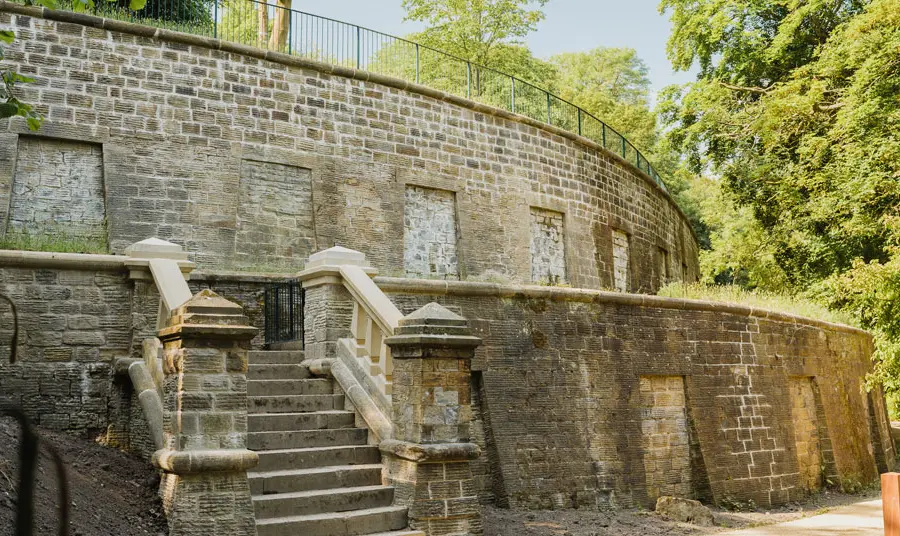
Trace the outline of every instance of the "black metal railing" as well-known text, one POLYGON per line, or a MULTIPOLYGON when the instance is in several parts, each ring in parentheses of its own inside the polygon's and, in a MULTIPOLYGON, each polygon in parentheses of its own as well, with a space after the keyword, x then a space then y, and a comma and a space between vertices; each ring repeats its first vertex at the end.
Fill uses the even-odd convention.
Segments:
POLYGON ((265 344, 289 342, 300 342, 302 347, 304 343, 304 320, 305 290, 297 280, 288 282, 273 284, 267 287, 264 292, 264 332, 265 344))

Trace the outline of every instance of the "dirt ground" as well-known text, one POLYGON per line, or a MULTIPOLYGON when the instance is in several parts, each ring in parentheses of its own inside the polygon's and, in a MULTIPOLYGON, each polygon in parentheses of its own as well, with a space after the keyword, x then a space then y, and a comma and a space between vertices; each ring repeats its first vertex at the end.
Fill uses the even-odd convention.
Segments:
MULTIPOLYGON (((41 435, 56 447, 66 464, 70 491, 70 536, 164 536, 168 532, 158 496, 158 477, 150 464, 120 451, 97 444, 90 438, 79 438, 40 430, 41 435)), ((0 418, 0 536, 14 535, 17 495, 18 469, 19 428, 9 417, 0 418)), ((48 456, 42 452, 38 467, 38 481, 35 490, 35 514, 34 535, 55 535, 58 529, 57 490, 54 465, 48 456)))
MULTIPOLYGON (((157 493, 158 478, 150 464, 125 453, 97 444, 90 438, 79 438, 40 430, 43 437, 55 445, 66 463, 70 488, 72 536, 165 536, 168 532, 157 493)), ((666 520, 652 512, 641 510, 596 511, 580 510, 533 511, 485 507, 485 536, 609 536, 706 535, 728 530, 784 522, 824 512, 834 507, 878 497, 880 492, 876 489, 853 495, 830 491, 823 492, 803 502, 761 512, 732 512, 714 509, 716 527, 700 527, 666 520)), ((7 417, 0 420, 0 536, 11 536, 14 532, 18 470, 18 427, 7 417)), ((57 490, 53 467, 47 455, 42 454, 37 471, 35 534, 55 534, 57 529, 56 495, 57 490)))
POLYGON ((702 527, 669 521, 652 512, 644 510, 589 511, 585 510, 566 510, 534 511, 486 507, 485 512, 485 536, 648 536, 667 535, 671 536, 712 534, 725 531, 784 522, 822 513, 834 507, 880 497, 880 491, 876 489, 854 494, 826 491, 801 502, 766 511, 750 512, 731 512, 713 508, 716 527, 702 527))

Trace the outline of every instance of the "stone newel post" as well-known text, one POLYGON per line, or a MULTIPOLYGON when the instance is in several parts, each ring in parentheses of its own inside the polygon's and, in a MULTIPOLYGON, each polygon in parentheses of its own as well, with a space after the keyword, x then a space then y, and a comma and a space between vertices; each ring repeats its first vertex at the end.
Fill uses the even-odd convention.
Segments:
POLYGON ((471 463, 480 453, 478 446, 471 442, 470 433, 472 415, 470 362, 481 339, 471 335, 467 321, 436 303, 431 303, 402 319, 393 335, 384 341, 391 349, 394 361, 392 406, 394 438, 381 443, 387 475, 395 489, 398 503, 408 505, 410 528, 425 531, 428 536, 451 534, 479 534, 483 533, 481 513, 474 487, 471 463))
POLYGON ((246 449, 247 413, 246 376, 249 344, 258 329, 248 326, 240 306, 226 300, 207 289, 195 295, 172 314, 167 326, 159 331, 159 339, 164 343, 164 429, 166 446, 153 455, 153 463, 164 471, 160 489, 172 536, 226 534, 230 536, 256 536, 256 531, 252 503, 246 471, 258 463, 258 455, 246 449))

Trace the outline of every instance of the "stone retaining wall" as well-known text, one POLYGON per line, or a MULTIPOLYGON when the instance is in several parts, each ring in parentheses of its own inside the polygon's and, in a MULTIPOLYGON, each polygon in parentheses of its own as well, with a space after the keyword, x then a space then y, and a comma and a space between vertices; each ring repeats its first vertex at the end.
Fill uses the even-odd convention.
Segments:
POLYGON ((887 458, 878 451, 892 448, 881 392, 867 394, 862 390, 865 374, 871 369, 872 340, 867 333, 853 328, 730 305, 579 290, 376 278, 378 283, 405 315, 433 300, 469 319, 475 335, 484 338, 472 366, 480 392, 478 396, 480 441, 487 455, 478 475, 483 499, 522 507, 545 508, 648 504, 661 492, 690 490, 689 496, 725 503, 780 504, 801 498, 828 476, 834 483, 872 483, 887 458), (820 463, 814 470, 810 465, 817 455, 820 463))
POLYGON ((35 106, 47 119, 39 132, 29 132, 19 120, 0 121, 0 234, 11 224, 5 206, 15 206, 27 174, 15 170, 34 166, 32 146, 55 150, 74 141, 92 146, 102 160, 102 182, 110 249, 114 253, 151 235, 183 245, 204 268, 300 269, 291 264, 335 244, 363 251, 381 273, 399 275, 435 268, 427 277, 523 282, 550 277, 580 288, 614 288, 613 265, 628 273, 627 292, 652 292, 660 285, 658 251, 668 251, 668 273, 690 280, 697 278, 697 244, 688 222, 667 194, 637 168, 585 139, 519 116, 405 82, 209 39, 90 16, 25 7, 0 0, 0 28, 14 28, 17 39, 6 48, 6 63, 36 81, 21 86, 19 97, 35 106), (455 195, 455 209, 435 221, 440 227, 417 235, 438 250, 433 261, 406 263, 404 238, 407 186, 430 188, 455 195), (528 224, 533 213, 552 214, 563 236, 546 251, 533 251, 533 235, 544 227, 528 224), (627 237, 629 258, 613 260, 613 232, 627 237))

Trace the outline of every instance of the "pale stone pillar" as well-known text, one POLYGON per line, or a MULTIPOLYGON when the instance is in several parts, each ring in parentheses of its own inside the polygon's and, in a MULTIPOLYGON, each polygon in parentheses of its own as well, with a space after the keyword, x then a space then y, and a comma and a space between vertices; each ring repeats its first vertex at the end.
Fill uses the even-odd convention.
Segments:
POLYGON ((256 328, 248 326, 241 307, 220 297, 209 290, 203 290, 175 310, 166 327, 157 334, 164 345, 164 417, 165 447, 153 454, 153 463, 163 471, 160 491, 172 536, 201 536, 226 533, 230 536, 256 536, 255 521, 246 471, 257 464, 259 455, 246 449, 247 425, 247 398, 246 375, 250 342, 257 332, 256 328))
POLYGON ((370 267, 363 253, 338 246, 312 254, 308 260, 303 271, 297 276, 306 292, 305 299, 304 324, 305 360, 335 358, 338 339, 352 336, 350 330, 354 304, 353 298, 344 286, 340 270, 341 266, 360 266, 369 276, 374 276, 377 272, 374 268, 370 267))
POLYGON ((392 408, 393 412, 394 439, 383 441, 380 447, 384 455, 387 476, 396 490, 396 501, 409 507, 409 521, 411 529, 422 530, 429 536, 483 533, 481 512, 473 480, 471 461, 481 455, 478 446, 471 442, 471 423, 472 419, 470 362, 481 339, 472 336, 466 320, 435 303, 431 303, 400 320, 398 329, 385 342, 390 346, 394 360, 392 408))

